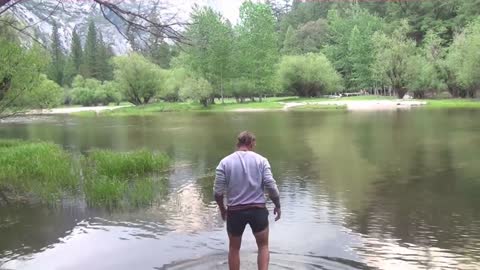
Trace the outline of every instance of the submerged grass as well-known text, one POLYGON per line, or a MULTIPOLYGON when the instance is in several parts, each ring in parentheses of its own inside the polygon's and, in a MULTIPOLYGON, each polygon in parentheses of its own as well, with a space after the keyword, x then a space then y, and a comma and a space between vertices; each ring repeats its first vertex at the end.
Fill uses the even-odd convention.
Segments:
POLYGON ((76 166, 72 155, 53 143, 0 139, 0 204, 13 202, 39 200, 45 203, 53 203, 64 195, 72 195, 82 190, 89 205, 97 207, 142 206, 150 204, 160 192, 166 191, 166 181, 153 173, 164 171, 169 166, 169 158, 164 154, 143 150, 121 153, 104 150, 94 150, 82 158, 81 167, 76 166))
POLYGON ((125 201, 128 205, 135 206, 142 206, 151 203, 160 189, 164 189, 165 185, 165 181, 154 181, 152 173, 159 172, 166 169, 169 163, 169 158, 164 154, 156 154, 146 150, 140 150, 131 152, 119 153, 106 150, 94 150, 87 155, 83 163, 83 169, 85 173, 85 195, 88 204, 94 206, 101 206, 114 207, 122 205, 125 201))
POLYGON ((69 154, 65 152, 62 148, 55 144, 43 142, 25 142, 18 140, 0 140, 0 191, 9 195, 8 197, 21 198, 31 197, 32 196, 46 202, 51 202, 61 197, 64 192, 73 192, 77 189, 78 178, 75 174, 72 160, 69 154))
POLYGON ((162 170, 168 166, 169 162, 169 158, 164 154, 156 154, 144 149, 136 151, 120 153, 107 150, 92 150, 87 156, 86 161, 87 167, 94 170, 94 174, 106 176, 112 178, 119 178, 138 175, 142 175, 162 170))

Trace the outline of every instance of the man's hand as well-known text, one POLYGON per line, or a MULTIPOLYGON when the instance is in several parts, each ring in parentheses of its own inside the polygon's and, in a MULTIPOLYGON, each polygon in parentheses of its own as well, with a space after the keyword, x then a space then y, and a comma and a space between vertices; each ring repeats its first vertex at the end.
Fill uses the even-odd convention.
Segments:
POLYGON ((223 222, 224 221, 226 220, 226 213, 227 213, 223 200, 223 195, 221 194, 215 194, 215 199, 220 211, 223 222))
POLYGON ((275 207, 274 210, 274 215, 276 215, 275 220, 276 221, 278 221, 281 217, 281 208, 275 207))
POLYGON ((220 208, 221 217, 223 221, 226 221, 226 215, 227 213, 225 209, 224 208, 220 208))

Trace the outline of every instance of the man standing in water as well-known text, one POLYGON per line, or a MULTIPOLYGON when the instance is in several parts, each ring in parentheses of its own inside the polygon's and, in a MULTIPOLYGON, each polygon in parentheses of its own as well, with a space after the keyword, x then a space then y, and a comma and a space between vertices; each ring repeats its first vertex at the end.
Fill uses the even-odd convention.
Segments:
POLYGON ((276 221, 280 219, 281 215, 279 192, 272 174, 268 160, 257 153, 253 152, 256 142, 255 136, 247 130, 238 135, 237 142, 237 151, 223 159, 216 169, 216 175, 214 187, 215 199, 220 209, 222 219, 227 221, 227 230, 229 238, 229 250, 228 261, 230 270, 240 270, 240 258, 239 254, 243 233, 247 223, 249 224, 255 237, 258 248, 258 257, 257 262, 259 270, 267 270, 269 262, 269 243, 268 213, 264 191, 266 189, 275 206, 274 211, 276 221), (226 194, 227 200, 227 209, 224 204, 224 194, 226 194))

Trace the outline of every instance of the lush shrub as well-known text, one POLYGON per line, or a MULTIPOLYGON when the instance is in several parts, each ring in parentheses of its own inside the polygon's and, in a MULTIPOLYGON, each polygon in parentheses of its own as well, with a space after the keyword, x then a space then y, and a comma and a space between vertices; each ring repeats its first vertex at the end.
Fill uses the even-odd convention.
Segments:
POLYGON ((114 58, 113 60, 115 68, 115 80, 118 84, 118 86, 126 99, 130 102, 136 105, 145 104, 149 103, 155 96, 160 93, 163 85, 162 82, 165 76, 165 72, 158 66, 152 63, 141 55, 134 53, 124 56, 119 56, 114 58))
POLYGON ((105 81, 102 86, 103 91, 105 95, 105 99, 103 103, 106 104, 112 103, 116 103, 117 105, 121 102, 123 98, 121 93, 120 93, 118 84, 112 81, 105 81))
POLYGON ((91 89, 83 87, 77 87, 79 88, 74 88, 72 91, 72 100, 74 104, 79 104, 85 106, 92 106, 96 105, 96 93, 95 89, 91 89))
POLYGON ((180 98, 185 99, 190 98, 199 102, 206 107, 208 104, 209 100, 213 93, 213 88, 209 82, 202 78, 191 77, 186 79, 183 85, 180 90, 180 98))
POLYGON ((50 108, 58 106, 62 103, 64 94, 62 88, 58 84, 53 81, 48 79, 45 74, 41 74, 38 83, 30 91, 26 92, 18 97, 13 104, 19 107, 32 108, 36 108, 41 109, 50 108))
POLYGON ((179 93, 181 88, 189 76, 190 76, 185 68, 175 68, 174 69, 168 70, 166 74, 166 79, 164 85, 163 91, 159 95, 159 97, 164 100, 169 102, 173 102, 178 101, 180 97, 179 93))
POLYGON ((107 105, 112 102, 116 103, 118 104, 122 99, 121 95, 118 89, 118 85, 114 82, 106 81, 103 84, 99 81, 95 79, 85 79, 81 76, 77 75, 74 79, 72 84, 73 88, 71 91, 71 99, 74 104, 79 104, 85 106, 103 105, 107 105))
POLYGON ((341 89, 341 77, 335 70, 328 59, 322 54, 309 53, 309 54, 294 56, 284 56, 279 64, 278 77, 281 85, 284 91, 289 91, 299 96, 308 97, 319 96, 323 94, 337 91, 341 89))

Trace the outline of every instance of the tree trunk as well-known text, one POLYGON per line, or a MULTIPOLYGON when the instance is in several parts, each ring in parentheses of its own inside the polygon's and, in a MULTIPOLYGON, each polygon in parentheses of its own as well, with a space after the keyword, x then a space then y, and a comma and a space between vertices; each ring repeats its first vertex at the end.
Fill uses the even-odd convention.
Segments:
POLYGON ((221 101, 223 105, 224 103, 224 93, 223 82, 223 78, 221 78, 221 101))

